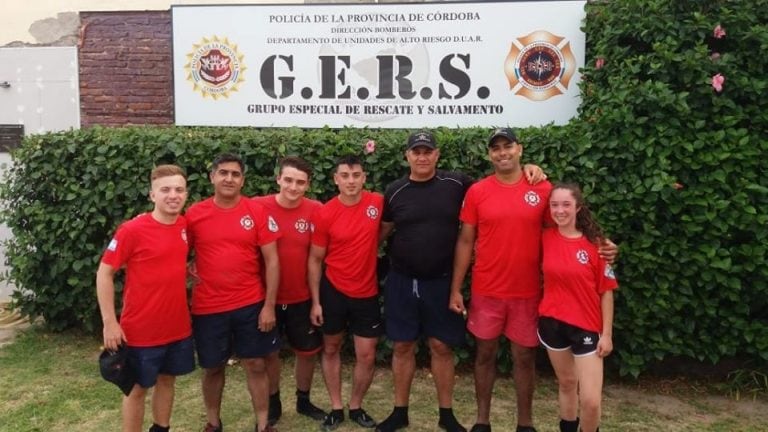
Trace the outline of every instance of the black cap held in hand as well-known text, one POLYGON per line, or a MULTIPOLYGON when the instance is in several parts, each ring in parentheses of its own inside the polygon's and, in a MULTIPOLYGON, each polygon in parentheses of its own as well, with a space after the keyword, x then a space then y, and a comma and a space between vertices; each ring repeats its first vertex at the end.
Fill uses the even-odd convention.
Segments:
POLYGON ((129 395, 136 381, 136 375, 132 368, 128 366, 127 361, 128 355, 127 350, 123 345, 116 351, 103 350, 99 358, 99 363, 101 375, 105 380, 118 386, 125 395, 129 395))

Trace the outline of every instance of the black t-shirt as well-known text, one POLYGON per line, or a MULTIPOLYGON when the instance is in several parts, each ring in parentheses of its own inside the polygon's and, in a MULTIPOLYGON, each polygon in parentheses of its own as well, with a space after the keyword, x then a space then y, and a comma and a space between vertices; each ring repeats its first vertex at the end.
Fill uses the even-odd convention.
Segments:
POLYGON ((395 223, 393 236, 389 239, 387 252, 392 266, 395 270, 411 277, 426 279, 447 276, 452 270, 454 251, 459 229, 459 214, 466 191, 473 182, 471 178, 461 173, 438 170, 433 178, 424 182, 417 182, 409 179, 407 175, 390 184, 386 189, 382 221, 395 223))

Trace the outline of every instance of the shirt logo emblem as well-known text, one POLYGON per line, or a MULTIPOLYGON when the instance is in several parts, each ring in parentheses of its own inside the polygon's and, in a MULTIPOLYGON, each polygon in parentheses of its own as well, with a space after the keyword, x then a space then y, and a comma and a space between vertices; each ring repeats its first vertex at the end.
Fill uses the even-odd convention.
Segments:
POLYGON ((616 279, 612 266, 610 264, 606 264, 604 271, 604 276, 607 278, 612 279, 616 279))
POLYGON ((181 232, 181 238, 186 244, 187 242, 187 234, 186 229, 182 229, 181 232))
POLYGON ((378 209, 375 206, 371 205, 367 207, 366 212, 367 216, 372 219, 375 220, 377 219, 379 213, 378 209))
POLYGON ((302 218, 301 218, 296 221, 294 226, 296 230, 300 233, 304 233, 308 231, 310 229, 310 225, 308 221, 302 218))
POLYGON ((533 207, 537 206, 541 201, 541 196, 540 198, 539 194, 534 191, 529 191, 525 194, 524 199, 526 203, 533 207))
POLYGON ((579 249, 576 253, 576 258, 579 263, 583 264, 587 264, 589 261, 589 256, 586 250, 582 249, 579 249))
POLYGON ((240 223, 242 227, 246 230, 250 230, 254 227, 254 223, 252 217, 251 219, 250 215, 245 215, 240 219, 240 223))
POLYGON ((277 222, 274 220, 272 216, 268 216, 268 230, 273 233, 276 233, 279 229, 277 222))
POLYGON ((108 250, 114 252, 117 248, 118 242, 117 240, 113 238, 109 243, 107 247, 108 250))

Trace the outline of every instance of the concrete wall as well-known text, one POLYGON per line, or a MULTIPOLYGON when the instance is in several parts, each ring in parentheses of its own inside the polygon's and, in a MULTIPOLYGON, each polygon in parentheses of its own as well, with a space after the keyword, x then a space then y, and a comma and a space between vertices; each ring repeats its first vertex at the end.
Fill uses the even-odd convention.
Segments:
POLYGON ((78 13, 82 11, 122 11, 167 10, 174 4, 216 4, 301 3, 301 1, 285 0, 253 0, 249 1, 227 0, 65 0, 8 0, 3 2, 3 9, 0 15, 0 46, 15 46, 36 45, 59 46, 76 45, 80 27, 78 13))

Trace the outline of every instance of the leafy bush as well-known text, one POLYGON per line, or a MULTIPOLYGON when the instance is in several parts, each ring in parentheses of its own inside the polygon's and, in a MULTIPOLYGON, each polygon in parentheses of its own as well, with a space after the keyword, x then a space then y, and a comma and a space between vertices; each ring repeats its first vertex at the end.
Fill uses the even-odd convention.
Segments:
POLYGON ((617 306, 618 355, 623 371, 637 375, 650 360, 679 356, 714 362, 725 356, 743 355, 768 357, 768 268, 765 264, 768 235, 768 193, 765 158, 768 147, 768 103, 764 97, 768 83, 768 58, 760 54, 768 48, 768 2, 763 0, 737 1, 632 1, 588 3, 586 26, 588 57, 582 88, 581 118, 587 155, 594 165, 592 198, 599 207, 601 220, 623 245, 619 271, 622 287, 617 306), (719 77, 725 77, 721 87, 717 86, 719 77))
MULTIPOLYGON (((553 178, 580 182, 606 231, 622 247, 617 272, 621 287, 617 296, 614 362, 624 374, 638 375, 652 362, 674 356, 712 362, 735 356, 768 361, 768 269, 765 264, 768 239, 768 183, 764 159, 768 146, 767 57, 758 54, 768 49, 768 0, 691 2, 629 0, 588 3, 585 27, 588 48, 579 118, 568 125, 521 129, 526 161, 541 164, 553 178), (711 85, 718 74, 726 79, 719 91, 711 85)), ((245 193, 249 195, 273 192, 276 159, 294 153, 312 162, 317 172, 310 193, 321 200, 337 193, 330 176, 335 158, 343 152, 362 153, 367 140, 376 141, 376 151, 366 156, 369 188, 378 190, 407 171, 403 153, 407 130, 329 129, 133 128, 99 128, 29 137, 14 155, 15 163, 0 190, 0 198, 7 203, 1 215, 15 235, 8 245, 9 279, 20 288, 13 298, 24 313, 43 317, 54 330, 77 326, 93 329, 100 327, 94 296, 94 274, 101 253, 117 223, 148 209, 148 173, 152 164, 174 162, 188 169, 191 202, 211 194, 207 167, 214 154, 229 150, 242 154, 248 167, 245 193)), ((491 171, 485 156, 487 129, 435 130, 441 149, 441 167, 480 177, 491 171)), ((502 352, 499 364, 504 370, 510 367, 509 352, 502 352)), ((460 350, 457 359, 470 361, 470 351, 460 350)))

